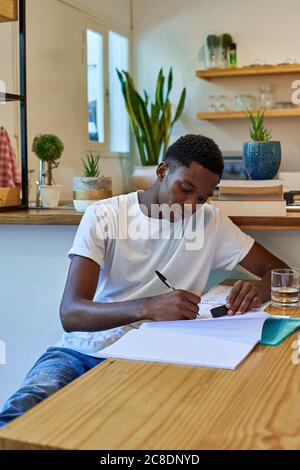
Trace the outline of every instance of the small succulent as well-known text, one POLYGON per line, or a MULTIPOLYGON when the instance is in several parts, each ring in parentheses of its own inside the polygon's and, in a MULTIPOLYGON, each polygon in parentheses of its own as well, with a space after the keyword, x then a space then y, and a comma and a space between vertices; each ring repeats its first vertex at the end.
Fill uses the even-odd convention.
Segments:
POLYGON ((81 158, 83 168, 84 176, 84 177, 91 178, 95 178, 99 177, 100 173, 99 162, 100 164, 101 154, 99 154, 99 153, 95 155, 91 152, 90 152, 86 154, 86 159, 81 158))
POLYGON ((262 142, 268 142, 270 141, 272 137, 271 135, 271 131, 265 128, 264 121, 264 117, 265 111, 263 110, 259 110, 256 112, 252 112, 248 110, 247 111, 246 116, 248 117, 249 121, 250 136, 253 141, 262 142))

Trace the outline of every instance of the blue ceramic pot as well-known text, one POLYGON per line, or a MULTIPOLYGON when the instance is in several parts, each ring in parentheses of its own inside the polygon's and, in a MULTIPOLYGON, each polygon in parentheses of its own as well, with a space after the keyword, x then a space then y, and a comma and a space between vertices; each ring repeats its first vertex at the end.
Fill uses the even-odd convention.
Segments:
POLYGON ((277 175, 281 162, 281 145, 279 141, 271 141, 269 142, 250 142, 244 143, 243 150, 243 157, 245 169, 250 179, 255 180, 273 179, 277 175))

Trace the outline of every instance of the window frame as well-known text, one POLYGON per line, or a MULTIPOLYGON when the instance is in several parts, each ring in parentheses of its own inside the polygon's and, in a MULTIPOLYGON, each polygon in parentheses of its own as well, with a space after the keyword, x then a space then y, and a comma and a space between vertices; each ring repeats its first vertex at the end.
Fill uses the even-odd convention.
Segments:
POLYGON ((132 143, 132 135, 129 121, 129 139, 130 147, 129 152, 121 153, 112 152, 110 148, 110 103, 109 74, 109 32, 112 31, 128 38, 129 51, 129 73, 132 73, 132 34, 126 29, 112 23, 110 24, 105 24, 93 19, 88 19, 84 22, 82 32, 83 42, 82 55, 84 67, 84 91, 83 95, 85 102, 84 108, 85 110, 85 136, 84 141, 87 152, 103 152, 103 157, 113 158, 111 157, 119 158, 128 157, 131 155, 132 143), (103 36, 103 73, 104 95, 103 99, 104 107, 104 143, 96 142, 90 140, 88 130, 88 119, 89 115, 88 104, 88 90, 87 43, 87 33, 89 29, 103 36))

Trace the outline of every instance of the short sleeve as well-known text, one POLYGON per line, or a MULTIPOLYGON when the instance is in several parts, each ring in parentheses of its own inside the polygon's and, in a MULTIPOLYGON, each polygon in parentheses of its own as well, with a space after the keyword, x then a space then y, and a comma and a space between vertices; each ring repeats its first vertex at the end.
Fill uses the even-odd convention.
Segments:
POLYGON ((102 237, 101 230, 101 225, 98 214, 99 208, 96 211, 96 206, 94 205, 88 207, 82 219, 77 232, 71 249, 68 254, 69 257, 76 255, 88 258, 94 261, 102 268, 104 267, 105 249, 106 244, 105 233, 102 237))
POLYGON ((240 230, 227 216, 222 215, 219 210, 218 219, 218 225, 214 258, 212 266, 212 269, 216 269, 221 268, 229 271, 234 269, 247 255, 251 249, 254 243, 254 239, 240 230))

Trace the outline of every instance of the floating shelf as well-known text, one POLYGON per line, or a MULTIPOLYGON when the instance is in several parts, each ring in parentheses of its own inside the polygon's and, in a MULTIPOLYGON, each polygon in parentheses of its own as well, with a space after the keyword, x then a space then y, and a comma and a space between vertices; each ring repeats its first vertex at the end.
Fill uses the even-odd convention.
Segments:
MULTIPOLYGON (((227 111, 223 112, 201 112, 197 114, 197 120, 216 120, 239 119, 246 119, 245 112, 241 111, 227 111)), ((283 108, 279 109, 275 108, 265 110, 265 117, 300 117, 300 108, 283 108)), ((251 112, 256 112, 255 110, 251 112)))
POLYGON ((17 21, 18 19, 18 4, 17 0, 1 0, 0 5, 0 22, 4 22, 17 21))
POLYGON ((233 77, 253 76, 266 75, 299 74, 300 76, 300 64, 285 64, 283 65, 275 65, 257 66, 249 67, 249 66, 237 68, 199 70, 196 73, 197 77, 208 80, 216 78, 233 77))

